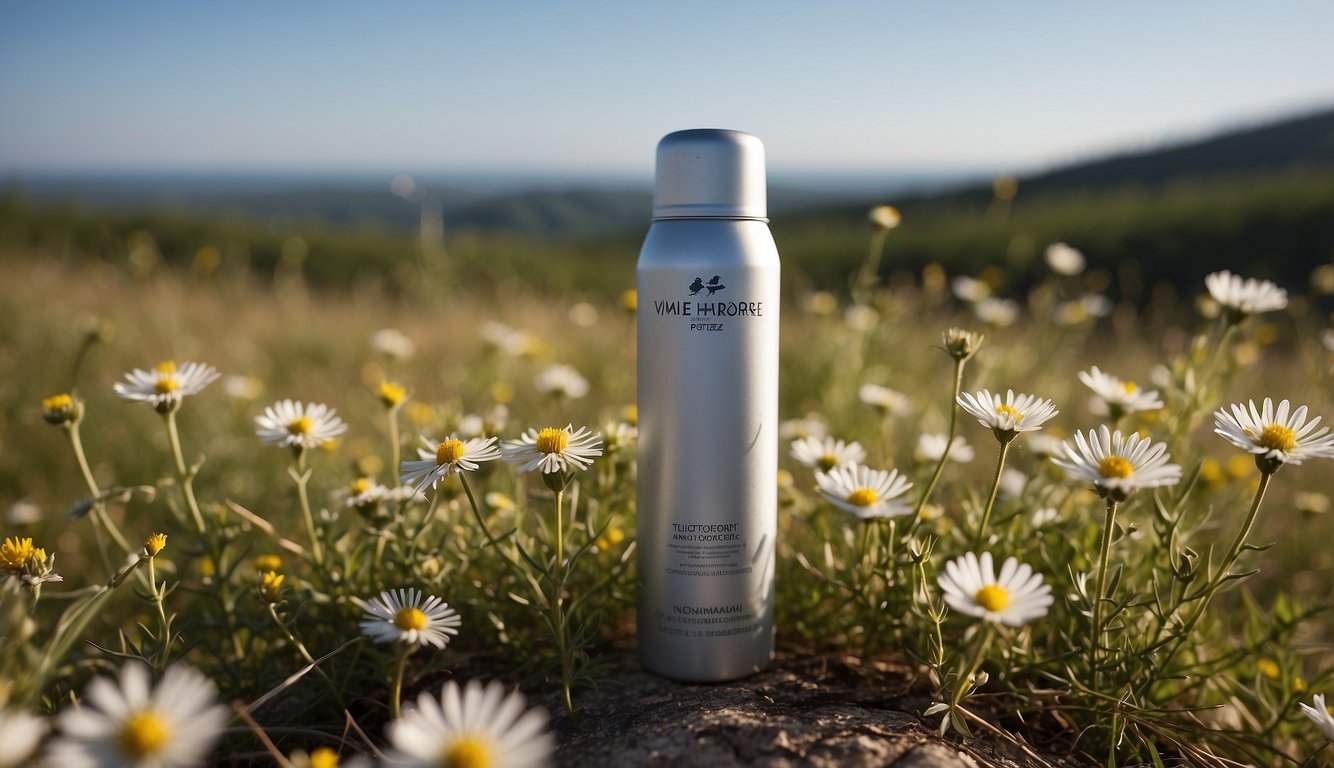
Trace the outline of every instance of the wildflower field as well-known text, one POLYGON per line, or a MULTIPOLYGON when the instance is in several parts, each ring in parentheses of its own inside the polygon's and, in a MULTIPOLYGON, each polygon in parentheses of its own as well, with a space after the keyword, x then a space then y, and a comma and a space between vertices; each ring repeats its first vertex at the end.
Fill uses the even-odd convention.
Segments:
MULTIPOLYGON (((633 642, 635 453, 633 253, 616 263, 625 293, 556 293, 512 275, 481 286, 449 282, 449 245, 436 255, 404 250, 400 264, 423 288, 408 295, 367 274, 342 286, 308 286, 295 259, 264 275, 194 255, 194 270, 119 259, 14 247, 0 259, 0 360, 8 373, 0 384, 0 766, 361 765, 529 766, 556 759, 549 721, 579 715, 580 696, 605 679, 607 655, 633 642), (520 692, 560 692, 561 710, 530 708, 520 692)), ((776 602, 778 644, 787 653, 837 653, 894 661, 933 704, 919 713, 926 725, 963 743, 982 728, 1088 764, 1314 765, 1334 763, 1334 725, 1323 695, 1334 688, 1330 495, 1334 493, 1334 333, 1329 331, 1334 265, 1313 265, 1308 284, 1280 286, 1219 270, 1200 275, 1177 306, 1120 304, 1072 243, 1045 247, 1045 274, 1022 294, 998 295, 1004 273, 894 272, 895 211, 881 206, 866 223, 866 262, 836 290, 814 290, 798 271, 785 274, 780 394, 783 408, 776 602)))

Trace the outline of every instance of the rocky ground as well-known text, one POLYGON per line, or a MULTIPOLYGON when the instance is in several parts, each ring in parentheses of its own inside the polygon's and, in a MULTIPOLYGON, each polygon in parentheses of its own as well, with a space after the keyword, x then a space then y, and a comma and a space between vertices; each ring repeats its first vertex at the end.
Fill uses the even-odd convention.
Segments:
MULTIPOLYGON (((892 766, 896 768, 935 768, 1083 766, 1072 759, 1048 754, 983 725, 975 726, 973 738, 939 738, 935 733, 936 718, 928 724, 918 715, 930 702, 909 689, 901 670, 863 663, 848 657, 782 655, 763 673, 740 681, 708 685, 675 683, 647 672, 628 652, 614 656, 612 682, 577 697, 581 712, 577 724, 556 716, 554 725, 559 745, 558 761, 561 766, 676 766, 698 768, 709 766, 892 766)), ((561 711, 558 696, 537 698, 553 713, 561 711)))

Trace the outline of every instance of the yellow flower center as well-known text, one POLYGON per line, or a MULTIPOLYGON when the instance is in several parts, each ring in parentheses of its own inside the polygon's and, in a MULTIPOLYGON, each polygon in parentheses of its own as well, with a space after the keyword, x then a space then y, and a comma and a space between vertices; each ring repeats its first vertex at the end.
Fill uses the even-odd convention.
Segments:
POLYGON ((1257 662, 1257 669, 1263 677, 1273 680, 1278 679, 1281 673, 1279 665, 1274 661, 1270 659, 1262 659, 1257 662))
POLYGON ((1126 395, 1131 395, 1135 393, 1138 388, 1136 383, 1132 381, 1127 381, 1123 383, 1123 390, 1126 395))
POLYGON ((169 728, 153 710, 144 710, 133 715, 126 723, 120 735, 120 746, 126 755, 136 759, 141 759, 158 753, 166 743, 170 735, 169 728))
POLYGON ((1128 460, 1122 457, 1116 456, 1109 456, 1101 461, 1098 470, 1100 475, 1105 478, 1128 478, 1133 472, 1133 464, 1128 460))
POLYGON ((310 768, 337 768, 340 762, 339 754, 329 747, 319 747, 309 754, 308 762, 310 768))
POLYGON ((179 382, 173 374, 168 373, 159 376, 154 385, 155 392, 159 394, 169 394, 178 390, 180 386, 179 382))
POLYGON ((1290 451, 1295 448, 1297 444, 1295 431, 1282 425, 1270 424, 1263 429, 1257 441, 1258 445, 1271 450, 1290 451))
POLYGON ((281 586, 285 576, 269 570, 262 575, 260 590, 265 599, 269 602, 278 602, 281 598, 281 586))
POLYGON ((549 454, 562 453, 568 445, 569 435, 565 430, 547 427, 541 430, 536 437, 536 446, 539 451, 549 454))
POLYGON ((5 538, 3 545, 0 545, 0 565, 7 569, 16 570, 22 569, 26 563, 34 554, 33 540, 29 537, 21 538, 5 538))
POLYGON ((816 462, 817 466, 822 470, 827 471, 839 466, 839 460, 837 456, 831 453, 826 453, 819 457, 816 462))
POLYGON ((72 396, 66 393, 62 393, 43 399, 42 404, 44 411, 51 412, 59 412, 73 408, 73 400, 72 396))
POLYGON ((460 440, 456 438, 452 438, 444 442, 439 443, 436 449, 436 464, 442 466, 448 464, 454 464, 464 457, 466 451, 465 444, 460 440))
POLYGON ((395 616, 394 621, 395 626, 404 631, 415 630, 421 630, 425 628, 427 624, 427 617, 421 610, 414 607, 406 607, 399 610, 395 616))
POLYGON ((309 433, 313 426, 313 422, 307 417, 301 416, 292 420, 288 425, 288 430, 290 434, 297 435, 304 435, 309 433))
POLYGON ((1010 417, 1016 422, 1022 421, 1024 415, 1011 406, 1004 404, 996 406, 996 413, 1001 416, 1006 417, 1010 417))
POLYGON ((388 407, 393 407, 403 402, 406 397, 406 389, 400 385, 387 381, 383 381, 379 386, 379 396, 383 403, 388 407))
POLYGON ((495 763, 492 746, 486 741, 476 736, 464 736, 455 740, 446 747, 441 757, 441 768, 491 768, 495 763))
POLYGON ((1010 601, 1008 591, 999 585, 989 584, 978 590, 974 595, 976 602, 989 612, 997 613, 1005 609, 1010 601))
POLYGON ((144 545, 144 549, 150 557, 155 556, 166 546, 167 536, 165 533, 155 533, 146 539, 144 545))
POLYGON ((359 495, 368 491, 370 487, 370 483, 369 478, 359 478, 352 483, 351 488, 352 492, 359 495))
POLYGON ((847 498, 847 502, 854 505, 864 507, 874 504, 879 500, 879 495, 874 489, 863 487, 859 487, 849 494, 847 498))
POLYGON ((177 370, 175 362, 169 360, 157 364, 154 369, 157 374, 166 375, 174 374, 177 370))

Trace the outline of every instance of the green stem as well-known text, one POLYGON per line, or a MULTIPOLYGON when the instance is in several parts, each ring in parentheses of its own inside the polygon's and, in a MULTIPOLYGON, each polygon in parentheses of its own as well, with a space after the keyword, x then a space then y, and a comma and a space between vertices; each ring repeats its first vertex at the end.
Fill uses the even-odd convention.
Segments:
POLYGON ((178 482, 181 487, 184 500, 199 533, 204 534, 206 530, 205 522, 196 500, 193 488, 193 477, 186 465, 183 454, 175 417, 175 411, 169 411, 164 415, 178 482))
MULTIPOLYGON (((127 555, 134 551, 119 529, 110 518, 101 499, 101 491, 96 481, 86 457, 78 427, 78 420, 64 425, 65 431, 86 486, 90 494, 92 507, 91 512, 96 527, 100 527, 108 535, 122 548, 127 555)), ((105 550, 102 540, 98 537, 99 552, 108 570, 115 570, 105 550)))
POLYGON ((1013 436, 1008 439, 1001 439, 1000 443, 998 459, 988 499, 975 539, 975 548, 981 548, 984 543, 986 530, 990 520, 1001 481, 1003 469, 1010 445, 1013 440, 1013 436))
POLYGON ((390 709, 391 717, 395 719, 399 718, 401 713, 401 696, 406 660, 411 650, 411 646, 405 646, 399 655, 394 678, 392 684, 390 702, 390 709))
POLYGON ((1099 653, 1103 635, 1102 619, 1103 603, 1110 551, 1111 540, 1113 533, 1118 503, 1109 497, 1100 544, 1098 567, 1092 599, 1091 643, 1089 650, 1089 664, 1093 679, 1093 689, 1099 689, 1099 653))
MULTIPOLYGON (((304 660, 318 673, 328 686, 335 700, 339 702, 340 709, 344 706, 341 692, 328 675, 318 664, 312 655, 296 635, 280 617, 277 612, 275 603, 269 602, 267 606, 269 615, 304 660)), ((400 666, 400 680, 402 671, 400 666)))
POLYGON ((295 454, 293 475, 297 488, 299 504, 311 546, 314 563, 318 566, 322 566, 324 561, 323 554, 323 549, 317 533, 308 495, 307 486, 309 475, 305 468, 305 449, 298 448, 295 454))
POLYGON ((869 293, 878 274, 882 254, 889 230, 877 227, 873 232, 867 256, 858 275, 855 300, 859 304, 869 304, 869 293))
POLYGON ((225 565, 225 542, 220 539, 221 534, 207 526, 197 501, 193 487, 194 471, 188 468, 185 462, 174 411, 166 411, 164 416, 178 484, 181 488, 184 501, 203 542, 206 546, 213 571, 213 577, 218 587, 214 594, 219 603, 232 644, 233 653, 237 660, 245 655, 237 628, 234 607, 225 565))
POLYGON ((401 456, 399 429, 397 419, 398 406, 388 408, 388 428, 390 444, 391 457, 390 470, 396 487, 402 483, 399 479, 401 456))
POLYGON ((465 473, 460 472, 458 476, 478 526, 487 540, 495 550, 505 557, 510 564, 517 569, 522 567, 512 555, 501 548, 500 541, 494 537, 481 514, 479 507, 467 481, 465 473))
POLYGON ((555 515, 556 519, 555 536, 556 568, 558 572, 563 572, 564 557, 563 553, 564 545, 563 504, 563 491, 555 491, 555 515))
MULTIPOLYGON (((1246 518, 1222 563, 1202 590, 1196 594, 1198 600, 1192 613, 1182 624, 1171 647, 1156 666, 1156 670, 1165 671, 1175 656, 1184 646, 1194 628, 1207 608, 1209 603, 1227 579, 1231 568, 1239 558, 1256 519, 1268 486, 1274 473, 1262 473, 1261 478, 1246 518)), ((1146 679, 1145 685, 1141 686, 1141 693, 1158 677, 1154 675, 1146 679)))
POLYGON ((968 663, 962 675, 956 682, 955 689, 951 696, 950 709, 951 713, 955 711, 965 695, 965 691, 970 687, 970 680, 980 667, 983 661, 996 632, 996 626, 991 622, 987 622, 984 632, 973 657, 968 663))
POLYGON ((957 416, 959 408, 957 399, 962 387, 963 376, 966 359, 955 360, 953 382, 951 394, 950 418, 946 444, 941 457, 927 485, 914 509, 913 521, 909 529, 908 534, 915 530, 921 518, 921 512, 927 503, 949 459, 957 429, 957 416))
POLYGON ((172 641, 170 623, 165 613, 164 600, 166 585, 165 580, 160 588, 156 581, 155 566, 155 557, 151 556, 148 559, 148 578, 153 601, 159 618, 159 640, 161 644, 161 648, 157 661, 157 668, 159 672, 165 670, 168 664, 170 649, 172 641))

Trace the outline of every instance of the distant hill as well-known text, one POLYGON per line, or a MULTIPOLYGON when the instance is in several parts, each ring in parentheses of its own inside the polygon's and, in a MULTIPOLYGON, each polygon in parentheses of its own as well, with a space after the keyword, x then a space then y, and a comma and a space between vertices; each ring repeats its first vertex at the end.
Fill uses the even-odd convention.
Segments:
POLYGON ((1305 116, 1233 131, 1207 139, 1152 150, 1121 154, 1054 170, 1024 179, 1021 187, 1036 194, 1078 188, 1105 187, 1132 183, 1150 186, 1161 185, 1180 178, 1269 173, 1303 168, 1334 167, 1334 109, 1305 116))
POLYGON ((1113 293, 1140 303, 1163 284, 1179 291, 1196 291, 1204 274, 1224 268, 1274 280, 1300 291, 1316 265, 1334 261, 1334 109, 1219 134, 1207 139, 1087 161, 1018 178, 1017 193, 1011 200, 997 200, 991 183, 967 185, 945 193, 897 198, 891 195, 856 206, 832 206, 790 214, 774 222, 781 253, 805 269, 815 283, 836 285, 861 260, 867 240, 867 204, 888 201, 901 209, 904 221, 889 239, 883 271, 917 271, 929 263, 941 264, 951 274, 976 274, 989 267, 999 268, 1007 281, 1001 292, 1020 299, 1027 287, 1044 275, 1041 253, 1049 243, 1064 241, 1084 251, 1091 269, 1107 274, 1113 293))
MULTIPOLYGON (((1206 138, 1151 149, 1120 153, 1030 174, 1019 174, 1018 179, 1021 198, 1078 190, 1082 193, 1128 186, 1151 189, 1186 180, 1197 182, 1212 178, 1262 175, 1319 169, 1334 169, 1334 108, 1315 113, 1228 131, 1206 138)), ((990 202, 994 193, 990 184, 970 184, 944 193, 916 196, 904 201, 904 205, 953 203, 959 201, 990 202)))

